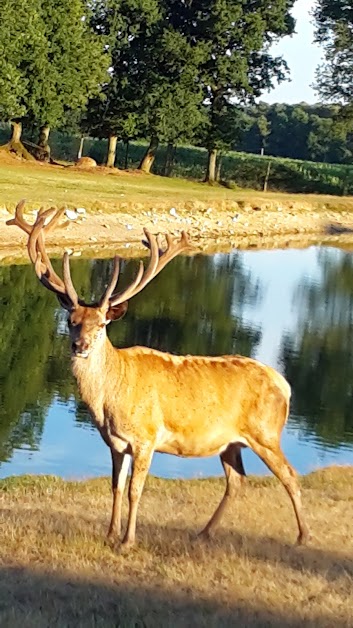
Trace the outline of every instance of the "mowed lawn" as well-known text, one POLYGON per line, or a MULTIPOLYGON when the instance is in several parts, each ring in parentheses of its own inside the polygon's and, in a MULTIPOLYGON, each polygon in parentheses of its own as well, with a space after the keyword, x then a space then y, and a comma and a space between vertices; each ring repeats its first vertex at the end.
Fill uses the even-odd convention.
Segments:
POLYGON ((187 626, 292 627, 296 626, 345 627, 353 625, 353 545, 352 532, 353 510, 353 467, 338 467, 319 471, 302 478, 303 498, 308 519, 314 538, 307 547, 299 548, 293 545, 297 532, 291 504, 281 485, 273 478, 252 478, 227 512, 215 538, 207 542, 197 540, 196 535, 220 500, 224 487, 223 480, 163 480, 149 477, 141 503, 138 524, 138 546, 125 555, 105 544, 104 537, 109 519, 111 502, 108 478, 80 482, 66 482, 53 477, 29 477, 11 478, 0 481, 0 626, 12 627, 77 626, 120 626, 124 627, 187 626))
POLYGON ((280 193, 265 193, 239 189, 231 190, 221 186, 210 186, 206 184, 181 179, 142 174, 136 171, 126 172, 104 169, 88 171, 80 171, 75 168, 21 163, 0 163, 0 207, 6 207, 12 211, 16 203, 22 198, 27 198, 29 209, 48 204, 75 206, 83 206, 89 210, 113 211, 126 208, 133 211, 135 205, 138 212, 145 206, 165 207, 183 203, 187 206, 198 202, 222 205, 222 203, 234 201, 240 203, 290 202, 309 203, 319 210, 330 207, 349 211, 353 210, 353 198, 316 195, 304 195, 280 193))

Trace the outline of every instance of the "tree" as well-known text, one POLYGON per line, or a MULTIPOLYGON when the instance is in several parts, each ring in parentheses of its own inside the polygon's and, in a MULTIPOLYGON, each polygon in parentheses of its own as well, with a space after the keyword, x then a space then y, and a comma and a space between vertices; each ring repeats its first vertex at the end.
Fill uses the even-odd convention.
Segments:
POLYGON ((38 74, 43 63, 43 53, 46 45, 41 22, 39 0, 24 0, 18 5, 9 0, 3 0, 0 7, 0 21, 3 26, 0 31, 0 53, 2 61, 0 65, 0 116, 2 120, 12 121, 12 136, 9 143, 2 148, 15 152, 24 157, 31 159, 31 156, 21 143, 22 119, 28 113, 29 105, 28 101, 31 89, 31 79, 38 74))
POLYGON ((130 140, 142 134, 146 118, 144 95, 147 89, 147 75, 146 64, 148 60, 149 51, 153 44, 156 26, 160 18, 160 9, 158 0, 99 0, 94 3, 91 23, 96 33, 104 35, 111 59, 110 82, 103 88, 104 101, 91 100, 83 124, 84 129, 99 137, 108 137, 108 145, 107 166, 111 167, 115 165, 116 146, 118 139, 130 140))
POLYGON ((109 56, 104 47, 104 38, 94 33, 90 25, 90 12, 86 0, 64 0, 59 3, 54 0, 46 0, 42 5, 42 15, 45 37, 48 44, 46 58, 46 80, 39 79, 33 86, 30 104, 30 114, 34 121, 40 126, 39 145, 44 155, 48 152, 48 134, 50 126, 57 126, 63 123, 68 115, 84 110, 89 98, 99 93, 103 84, 109 81, 108 69, 110 62, 109 56))
POLYGON ((313 14, 316 25, 316 41, 323 45, 325 53, 325 60, 323 65, 319 66, 316 75, 316 86, 321 98, 353 106, 353 12, 351 0, 317 0, 313 14))
POLYGON ((7 25, 0 35, 0 51, 4 52, 6 63, 0 70, 0 109, 3 119, 14 119, 14 137, 12 143, 20 141, 20 125, 24 119, 40 126, 40 142, 43 154, 48 154, 47 143, 50 126, 56 126, 64 121, 68 113, 83 109, 89 97, 99 92, 102 82, 108 79, 107 69, 109 64, 109 57, 104 51, 103 40, 92 32, 89 25, 89 10, 85 0, 64 0, 58 3, 53 0, 27 0, 18 7, 8 0, 0 10, 1 21, 7 25), (6 95, 10 82, 14 82, 14 96, 10 99, 6 95), (6 67, 10 69, 9 79, 6 74, 6 67))
POLYGON ((203 57, 203 50, 201 46, 191 46, 182 34, 169 26, 168 21, 165 17, 161 20, 158 35, 150 49, 147 71, 148 79, 145 97, 146 105, 146 131, 151 140, 150 144, 138 168, 148 173, 153 163, 159 141, 165 141, 168 145, 170 153, 178 143, 185 141, 191 142, 204 118, 205 111, 202 106, 203 96, 202 88, 199 78, 199 67, 203 57))
POLYGON ((205 145, 209 152, 209 158, 206 179, 211 182, 215 180, 217 151, 222 142, 217 131, 218 124, 222 122, 224 108, 231 98, 237 98, 240 102, 259 96, 263 90, 272 87, 273 79, 281 80, 285 78, 287 67, 281 58, 273 58, 268 51, 270 44, 279 37, 293 32, 294 21, 289 12, 295 0, 280 0, 275 3, 258 0, 197 0, 181 3, 177 0, 164 0, 168 10, 168 19, 175 29, 184 34, 191 46, 202 45, 205 51, 205 58, 200 67, 200 75, 209 116, 209 133, 205 140, 205 145))
POLYGON ((91 101, 86 121, 86 128, 96 135, 109 138, 107 165, 114 166, 117 139, 122 139, 126 142, 137 137, 151 138, 150 145, 140 165, 142 170, 149 173, 160 139, 173 145, 186 137, 190 139, 201 118, 202 91, 197 76, 200 52, 196 46, 191 47, 182 35, 172 28, 166 19, 163 3, 158 0, 103 0, 95 4, 93 20, 94 29, 106 35, 112 59, 111 81, 104 91, 106 101, 97 107, 97 101, 91 101))

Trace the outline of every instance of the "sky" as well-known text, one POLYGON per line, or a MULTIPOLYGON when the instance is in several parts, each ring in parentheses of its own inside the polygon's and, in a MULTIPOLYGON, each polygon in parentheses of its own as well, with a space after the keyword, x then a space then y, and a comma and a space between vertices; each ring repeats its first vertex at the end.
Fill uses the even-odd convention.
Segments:
POLYGON ((270 103, 278 102, 295 103, 304 101, 312 105, 320 99, 311 86, 315 79, 315 71, 317 66, 320 62, 322 55, 322 50, 317 44, 313 44, 314 32, 314 26, 309 22, 313 21, 309 13, 315 4, 315 0, 297 0, 293 8, 292 14, 296 20, 295 34, 291 37, 285 37, 276 45, 272 47, 271 53, 275 55, 282 55, 286 61, 290 69, 291 82, 284 82, 269 93, 264 93, 260 100, 270 103))

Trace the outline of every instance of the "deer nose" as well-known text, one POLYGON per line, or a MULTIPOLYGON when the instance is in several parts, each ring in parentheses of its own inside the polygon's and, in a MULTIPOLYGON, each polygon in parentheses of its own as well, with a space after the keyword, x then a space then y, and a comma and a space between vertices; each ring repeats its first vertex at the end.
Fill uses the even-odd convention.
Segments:
POLYGON ((80 340, 72 342, 72 352, 76 354, 86 352, 88 349, 89 348, 88 343, 83 340, 80 340))

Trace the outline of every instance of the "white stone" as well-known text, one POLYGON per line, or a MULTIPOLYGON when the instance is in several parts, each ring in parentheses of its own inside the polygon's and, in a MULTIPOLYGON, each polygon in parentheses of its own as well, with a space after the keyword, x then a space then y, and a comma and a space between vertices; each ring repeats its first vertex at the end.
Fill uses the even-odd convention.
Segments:
POLYGON ((66 217, 70 220, 76 220, 78 218, 78 214, 73 210, 67 209, 65 209, 65 213, 66 217))

